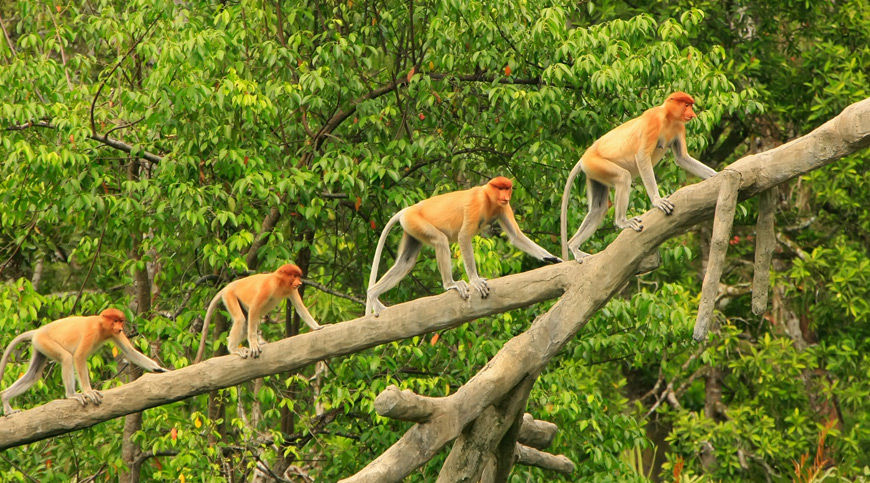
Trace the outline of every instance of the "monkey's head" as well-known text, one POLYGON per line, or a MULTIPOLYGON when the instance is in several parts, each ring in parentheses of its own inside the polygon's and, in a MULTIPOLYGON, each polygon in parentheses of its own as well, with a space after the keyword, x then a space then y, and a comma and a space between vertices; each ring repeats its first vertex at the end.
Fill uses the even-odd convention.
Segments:
POLYGON ((120 334, 123 330, 124 324, 126 320, 125 314, 121 311, 112 307, 101 312, 100 316, 103 318, 106 328, 115 334, 120 334))
POLYGON ((500 205, 507 205, 510 201, 512 194, 512 184, 511 180, 505 177, 500 176, 492 179, 487 184, 497 195, 497 200, 500 205))
POLYGON ((695 103, 694 99, 687 93, 678 91, 673 93, 667 98, 666 103, 669 113, 672 117, 677 118, 684 122, 688 122, 698 116, 694 112, 692 107, 695 103))
POLYGON ((293 264, 285 264, 278 268, 275 273, 285 281, 285 282, 290 284, 291 288, 295 289, 302 285, 301 279, 303 274, 300 268, 293 264))

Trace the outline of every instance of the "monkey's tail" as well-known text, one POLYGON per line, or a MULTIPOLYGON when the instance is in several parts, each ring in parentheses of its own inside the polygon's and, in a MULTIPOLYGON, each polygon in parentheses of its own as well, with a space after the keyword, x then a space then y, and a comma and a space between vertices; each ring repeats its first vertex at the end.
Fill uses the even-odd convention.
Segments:
POLYGON ((8 359, 15 345, 17 345, 19 342, 32 340, 34 333, 35 335, 36 330, 32 330, 23 333, 19 335, 10 342, 3 354, 2 359, 0 359, 0 381, 2 381, 3 374, 4 374, 8 359))
MULTIPOLYGON (((402 215, 408 208, 405 208, 396 213, 385 225, 380 236, 374 257, 373 263, 368 285, 368 290, 370 291, 377 281, 377 279, 379 264, 387 236, 392 227, 400 220, 402 215)), ((371 314, 371 304, 367 296, 366 315, 371 314)))
POLYGON ((562 259, 567 261, 569 256, 568 253, 567 230, 567 209, 570 196, 570 191, 575 179, 581 168, 581 163, 579 159, 569 174, 563 193, 561 205, 560 227, 561 235, 561 241, 562 259))
POLYGON ((196 357, 195 358, 193 364, 201 363, 205 348, 205 343, 210 320, 212 317, 214 312, 217 307, 224 290, 220 290, 211 301, 207 309, 207 312, 203 324, 200 342, 196 357))

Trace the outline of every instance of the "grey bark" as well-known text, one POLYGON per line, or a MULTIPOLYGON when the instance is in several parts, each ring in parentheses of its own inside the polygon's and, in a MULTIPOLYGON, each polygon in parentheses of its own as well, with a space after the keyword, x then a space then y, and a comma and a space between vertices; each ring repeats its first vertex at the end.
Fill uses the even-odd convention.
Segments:
MULTIPOLYGON (((0 450, 87 427, 112 418, 183 399, 259 377, 298 369, 317 360, 356 352, 384 343, 457 326, 477 318, 561 296, 559 300, 524 333, 508 341, 497 355, 463 387, 438 402, 445 412, 413 426, 390 448, 347 481, 397 482, 427 462, 483 411, 503 398, 525 378, 540 372, 597 311, 636 273, 643 259, 666 240, 682 233, 713 214, 719 189, 727 177, 717 175, 697 184, 682 188, 669 197, 676 207, 673 214, 667 217, 657 209, 643 215, 643 232, 623 231, 605 250, 578 263, 571 261, 489 281, 492 292, 486 300, 473 296, 463 301, 454 291, 405 303, 384 310, 379 317, 363 317, 265 345, 259 359, 243 360, 234 355, 213 358, 196 365, 163 374, 147 374, 134 382, 105 392, 102 405, 82 408, 75 400, 58 400, 0 419, 0 450)), ((739 195, 742 200, 870 145, 870 99, 849 106, 843 113, 806 136, 772 150, 740 159, 728 168, 741 174, 739 195)))
POLYGON ((715 306, 720 278, 722 273, 732 228, 736 207, 741 178, 741 173, 726 169, 716 176, 722 178, 719 188, 710 246, 710 250, 703 283, 698 312, 693 337, 694 341, 701 341, 705 339, 715 306))
POLYGON ((439 398, 432 398, 418 395, 407 389, 402 392, 396 385, 390 385, 376 397, 374 404, 377 413, 383 416, 404 421, 419 422, 427 422, 439 408, 438 404, 439 398))
POLYGON ((547 421, 537 420, 529 413, 525 413, 523 417, 522 423, 518 437, 518 442, 537 449, 544 449, 549 447, 552 443, 558 428, 555 424, 547 421))
POLYGON ((456 440, 442 468, 436 483, 474 483, 480 480, 485 466, 492 466, 493 481, 499 481, 499 459, 505 459, 498 450, 503 438, 509 438, 509 464, 513 466, 513 451, 516 445, 516 430, 511 436, 509 431, 518 419, 527 402, 528 396, 537 375, 523 379, 517 387, 511 389, 502 400, 484 409, 475 420, 464 429, 458 428, 462 433, 456 440))
POLYGON ((752 310, 755 315, 761 315, 766 311, 769 291, 769 282, 772 256, 776 243, 774 227, 776 193, 774 189, 770 189, 759 194, 759 202, 756 235, 756 245, 754 271, 752 286, 752 310))
POLYGON ((516 449, 517 453, 517 462, 529 466, 534 466, 568 475, 570 475, 575 469, 575 465, 570 459, 563 455, 553 455, 517 443, 516 449))
POLYGON ((45 254, 40 254, 37 258, 34 268, 33 274, 31 280, 31 284, 34 292, 38 292, 43 274, 44 268, 45 254))

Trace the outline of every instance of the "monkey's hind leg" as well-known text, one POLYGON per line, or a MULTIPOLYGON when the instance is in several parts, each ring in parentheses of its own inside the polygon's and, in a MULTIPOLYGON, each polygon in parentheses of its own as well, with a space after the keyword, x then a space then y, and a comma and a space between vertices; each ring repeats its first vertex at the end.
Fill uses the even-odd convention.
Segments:
POLYGON ((621 229, 630 228, 637 232, 643 231, 642 220, 638 217, 634 217, 630 219, 626 218, 631 188, 631 175, 628 171, 613 164, 615 197, 614 210, 614 224, 621 229))
MULTIPOLYGON (((442 277, 442 285, 445 290, 456 290, 462 299, 469 299, 469 284, 463 280, 454 280, 452 274, 452 267, 449 241, 446 235, 432 225, 433 232, 430 236, 430 243, 436 251, 436 262, 442 277)), ((484 279, 479 278, 475 283, 475 287, 483 294, 482 288, 488 293, 489 289, 487 284, 484 279)))
POLYGON ((387 307, 379 301, 379 296, 385 292, 393 288, 405 277, 412 271, 423 245, 421 242, 406 232, 403 232, 403 236, 399 246, 399 249, 395 263, 376 284, 369 289, 367 295, 367 304, 370 304, 374 316, 378 317, 380 312, 387 307))
MULTIPOLYGON (((245 311, 236 295, 228 292, 224 294, 223 301, 232 319, 232 325, 227 340, 227 349, 229 353, 234 353, 245 359, 251 355, 250 348, 241 346, 242 341, 246 340, 247 336, 249 320, 249 311, 245 311)), ((247 343, 251 344, 250 339, 247 343)))
POLYGON ((25 374, 9 387, 0 394, 5 415, 9 415, 21 411, 12 408, 9 402, 12 399, 22 394, 35 384, 41 376, 48 361, 46 356, 34 348, 33 353, 28 369, 25 374))
POLYGON ((575 234, 568 242, 568 246, 574 257, 578 262, 590 254, 579 250, 579 247, 589 239, 595 232, 605 217, 607 210, 607 202, 609 190, 607 186, 588 177, 587 178, 588 213, 575 234))

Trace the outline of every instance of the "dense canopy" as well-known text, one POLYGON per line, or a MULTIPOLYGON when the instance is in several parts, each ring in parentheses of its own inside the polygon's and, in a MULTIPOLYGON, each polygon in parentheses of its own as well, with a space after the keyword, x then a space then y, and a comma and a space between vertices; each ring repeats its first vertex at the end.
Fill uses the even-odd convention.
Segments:
MULTIPOLYGON (((333 324, 361 317, 372 259, 382 227, 396 211, 435 194, 476 186, 499 174, 514 180, 513 207, 524 233, 552 253, 559 253, 559 207, 566 176, 592 141, 680 89, 695 97, 698 117, 687 125, 688 152, 718 172, 746 155, 763 152, 808 133, 867 95, 870 66, 870 4, 865 0, 828 2, 594 1, 554 3, 535 0, 215 1, 20 0, 0 3, 0 343, 5 348, 17 334, 72 314, 94 314, 111 305, 127 312, 133 345, 171 370, 187 368, 196 352, 205 307, 220 287, 239 277, 295 262, 305 273, 304 301, 319 324, 333 324)), ((571 474, 534 467, 521 457, 508 481, 855 481, 870 474, 870 258, 870 179, 866 149, 774 187, 776 239, 768 307, 760 317, 750 310, 758 199, 744 199, 738 206, 708 340, 698 345, 691 338, 710 244, 711 218, 665 238, 658 269, 629 279, 527 384, 527 397, 503 405, 559 427, 547 450, 575 463, 571 474)), ((385 343, 265 376, 240 377, 241 383, 0 452, 0 481, 334 481, 354 475, 398 441, 413 424, 377 413, 375 398, 391 385, 434 399, 456 394, 503 349, 557 302, 550 292, 518 308, 385 343)), ((501 276, 535 270, 522 281, 577 269, 540 266, 493 228, 474 240, 477 268, 494 286, 515 287, 501 276)), ((443 292, 432 249, 424 249, 412 275, 381 298, 389 306, 443 292)), ((131 383, 138 375, 117 352, 107 347, 90 358, 91 381, 104 390, 131 383)), ((11 403, 18 409, 34 409, 64 396, 59 365, 50 365, 42 381, 11 403)), ((270 344, 299 332, 299 319, 282 305, 261 327, 270 344)), ((671 154, 655 169, 662 196, 700 180, 675 167, 671 154)), ((405 480, 435 482, 450 453, 449 445, 405 480)), ((0 383, 5 389, 25 372, 29 347, 17 345, 0 383)), ((611 214, 583 250, 599 254, 618 237, 611 214)), ((569 227, 576 229, 586 212, 584 183, 578 179, 570 205, 569 227)), ((208 356, 225 354, 228 325, 221 319, 208 339, 208 356)), ((641 183, 635 183, 628 214, 640 215, 652 207, 641 183)), ((381 273, 392 263, 400 237, 395 229, 387 244, 381 273)), ((464 276, 458 245, 453 246, 454 276, 464 276)), ((299 341, 329 339, 322 331, 299 341)), ((237 367, 210 360, 203 367, 237 367)))

